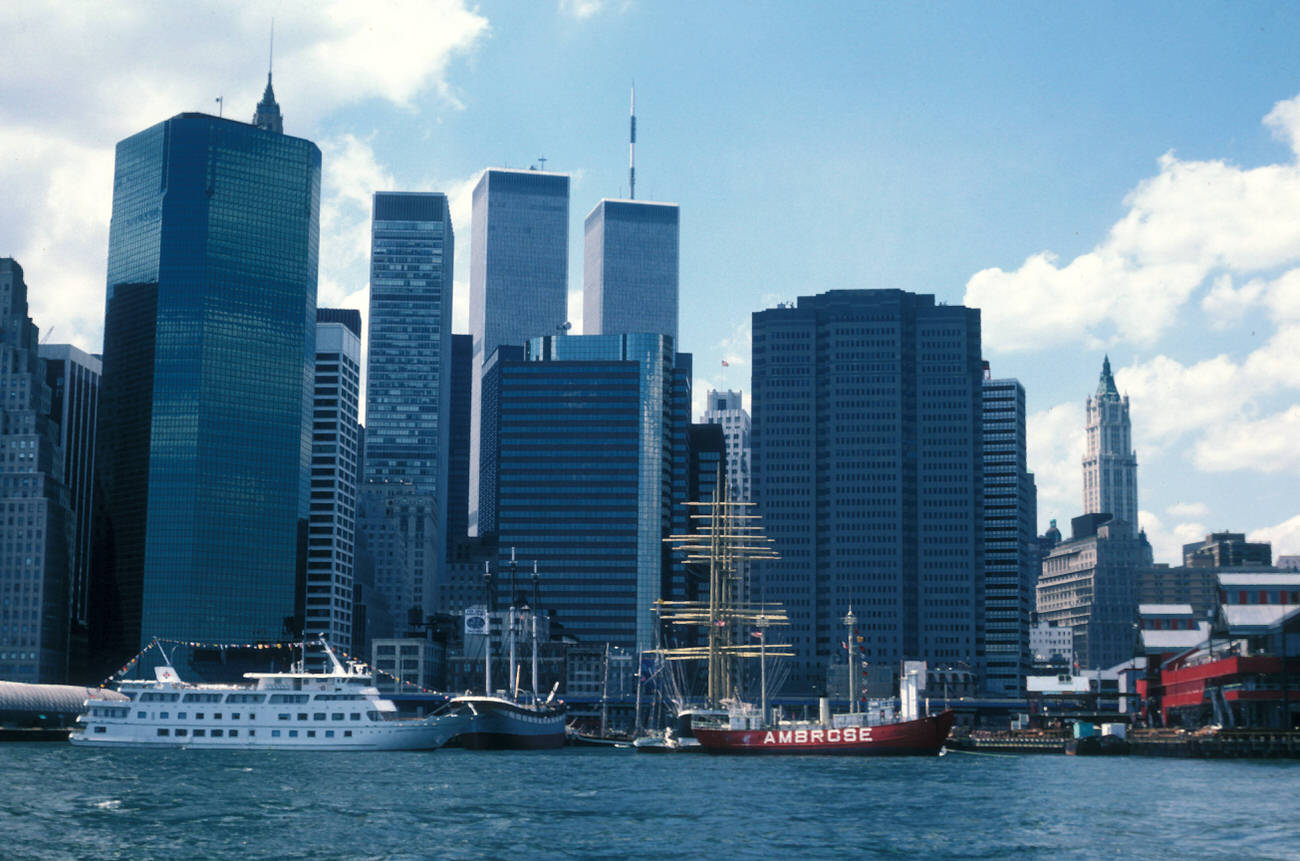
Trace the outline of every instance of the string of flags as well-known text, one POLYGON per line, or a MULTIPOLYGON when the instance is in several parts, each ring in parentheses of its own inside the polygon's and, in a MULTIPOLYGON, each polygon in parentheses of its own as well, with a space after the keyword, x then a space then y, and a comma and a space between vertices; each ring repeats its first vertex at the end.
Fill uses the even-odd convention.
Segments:
MULTIPOLYGON (((299 648, 303 645, 303 641, 295 641, 268 643, 264 642, 244 643, 217 643, 166 638, 155 638, 122 666, 100 682, 97 687, 104 689, 137 665, 142 657, 156 645, 166 644, 201 649, 237 649, 261 651, 268 651, 299 648)), ((413 682, 405 680, 377 667, 370 667, 376 676, 381 675, 409 688, 414 688, 423 693, 438 693, 413 682)), ((346 660, 365 664, 368 663, 352 656, 341 649, 333 649, 346 660)))

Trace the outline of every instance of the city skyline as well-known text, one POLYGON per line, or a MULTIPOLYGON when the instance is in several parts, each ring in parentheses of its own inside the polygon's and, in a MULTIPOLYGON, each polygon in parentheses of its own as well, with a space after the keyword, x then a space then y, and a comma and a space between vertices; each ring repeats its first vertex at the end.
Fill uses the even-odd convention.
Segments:
MULTIPOLYGON (((365 309, 370 195, 377 190, 445 190, 462 246, 468 241, 469 190, 487 165, 539 166, 572 174, 569 255, 581 247, 581 214, 604 198, 626 197, 627 94, 634 77, 638 87, 638 199, 677 201, 686 215, 681 247, 681 350, 695 353, 697 402, 711 389, 749 389, 748 315, 799 295, 843 288, 900 288, 982 308, 985 352, 995 376, 1021 378, 1028 397, 1029 463, 1040 488, 1039 526, 1081 513, 1082 395, 1094 389, 1097 363, 1109 351, 1119 392, 1133 396, 1133 445, 1142 468, 1142 521, 1161 561, 1176 561, 1179 545, 1225 528, 1273 541, 1277 555, 1300 552, 1300 516, 1286 492, 1300 465, 1287 445, 1300 423, 1300 363, 1294 353, 1300 296, 1299 61, 1290 49, 1300 12, 1284 5, 1167 7, 1062 9, 832 7, 798 17, 620 4, 482 4, 470 10, 449 1, 404 17, 342 3, 317 16, 303 9, 212 7, 203 28, 184 27, 201 12, 123 7, 95 25, 106 49, 87 63, 71 55, 84 40, 76 11, 29 6, 0 13, 15 40, 16 60, 0 78, 0 137, 14 157, 0 172, 16 208, 0 217, 3 250, 23 263, 41 336, 99 351, 113 142, 183 110, 211 110, 245 122, 260 97, 269 17, 277 16, 276 92, 288 134, 318 141, 324 149, 320 304, 365 309), (782 213, 782 255, 766 254, 770 221, 756 212, 782 213), (543 74, 518 75, 533 62, 543 74)), ((569 317, 580 333, 582 270, 568 267, 569 317)), ((466 332, 468 264, 456 282, 455 331, 466 332)))

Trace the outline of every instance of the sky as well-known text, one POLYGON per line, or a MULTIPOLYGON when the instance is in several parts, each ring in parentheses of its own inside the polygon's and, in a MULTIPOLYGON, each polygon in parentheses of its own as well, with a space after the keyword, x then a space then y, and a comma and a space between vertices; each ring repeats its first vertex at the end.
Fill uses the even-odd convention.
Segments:
POLYGON ((540 165, 571 174, 570 319, 581 333, 582 220, 601 198, 627 196, 628 92, 637 87, 637 197, 681 204, 680 349, 694 353, 696 410, 710 388, 749 390, 751 313, 828 289, 899 288, 982 309, 983 352, 995 376, 1021 379, 1028 393, 1029 462, 1038 482, 1040 529, 1080 514, 1084 407, 1107 353, 1131 405, 1142 523, 1160 562, 1179 563, 1181 544, 1227 529, 1272 542, 1275 555, 1300 553, 1300 92, 1300 5, 1288 3, 814 3, 587 0, 496 2, 39 3, 0 4, 7 56, 0 68, 0 253, 24 266, 32 313, 45 341, 100 350, 115 142, 185 110, 250 118, 264 86, 274 19, 274 86, 288 133, 315 141, 323 151, 319 305, 367 309, 370 197, 375 190, 438 190, 450 195, 456 235, 455 331, 467 332, 470 192, 483 168, 540 165))

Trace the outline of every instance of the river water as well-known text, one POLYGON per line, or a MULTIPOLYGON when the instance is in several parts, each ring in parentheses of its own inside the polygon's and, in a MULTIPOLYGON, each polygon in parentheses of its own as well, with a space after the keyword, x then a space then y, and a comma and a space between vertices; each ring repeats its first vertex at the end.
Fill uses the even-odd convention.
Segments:
POLYGON ((921 759, 733 758, 590 749, 521 753, 508 752, 332 753, 203 751, 108 751, 61 744, 0 744, 0 857, 7 859, 346 858, 949 858, 1140 858, 1191 859, 1300 858, 1300 763, 963 754, 921 759))

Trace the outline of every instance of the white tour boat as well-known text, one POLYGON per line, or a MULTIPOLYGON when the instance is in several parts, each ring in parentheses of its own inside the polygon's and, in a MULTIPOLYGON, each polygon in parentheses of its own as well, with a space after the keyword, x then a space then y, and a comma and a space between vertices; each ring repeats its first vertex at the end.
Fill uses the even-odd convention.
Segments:
POLYGON ((345 667, 322 638, 318 643, 331 666, 329 672, 306 672, 305 659, 288 673, 246 673, 246 684, 192 684, 181 681, 170 661, 155 669, 156 680, 121 681, 118 690, 128 701, 89 698, 70 738, 72 744, 111 747, 170 747, 240 749, 349 750, 423 750, 439 748, 467 727, 468 717, 448 711, 420 718, 398 718, 395 704, 381 696, 364 664, 350 661, 345 667))

